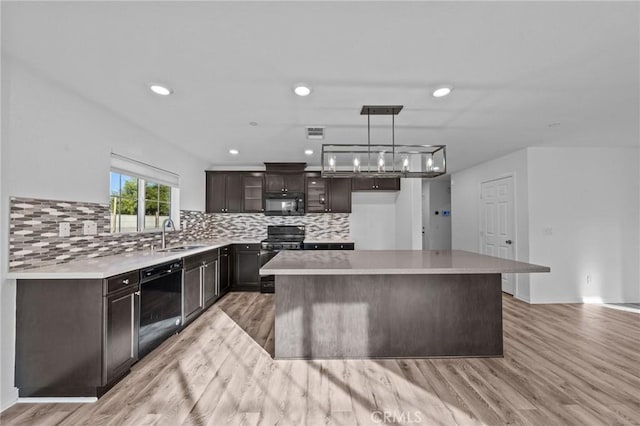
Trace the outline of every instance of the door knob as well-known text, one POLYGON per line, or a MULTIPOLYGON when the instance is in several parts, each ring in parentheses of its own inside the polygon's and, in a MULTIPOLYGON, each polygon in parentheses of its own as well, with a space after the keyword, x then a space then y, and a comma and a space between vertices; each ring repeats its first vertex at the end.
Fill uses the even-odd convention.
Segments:
POLYGON ((511 245, 512 244, 512 240, 508 240, 504 241, 507 242, 505 243, 511 245))

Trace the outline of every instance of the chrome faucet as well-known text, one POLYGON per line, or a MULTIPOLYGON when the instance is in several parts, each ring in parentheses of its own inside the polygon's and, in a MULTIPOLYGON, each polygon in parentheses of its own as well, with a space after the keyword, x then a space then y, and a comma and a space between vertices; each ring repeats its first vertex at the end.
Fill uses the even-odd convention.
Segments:
POLYGON ((172 230, 176 230, 173 221, 169 218, 168 218, 163 221, 162 226, 162 234, 161 243, 162 249, 166 249, 166 241, 165 237, 167 224, 169 224, 172 230))

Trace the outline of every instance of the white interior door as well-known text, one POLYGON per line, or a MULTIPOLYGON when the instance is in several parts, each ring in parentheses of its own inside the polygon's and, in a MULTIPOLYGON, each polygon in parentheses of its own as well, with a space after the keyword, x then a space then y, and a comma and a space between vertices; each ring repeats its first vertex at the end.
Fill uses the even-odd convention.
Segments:
MULTIPOLYGON (((481 253, 491 256, 514 260, 515 256, 515 248, 514 243, 515 227, 513 177, 507 177, 482 183, 481 188, 481 253)), ((513 295, 515 290, 515 274, 502 274, 502 290, 513 295)))

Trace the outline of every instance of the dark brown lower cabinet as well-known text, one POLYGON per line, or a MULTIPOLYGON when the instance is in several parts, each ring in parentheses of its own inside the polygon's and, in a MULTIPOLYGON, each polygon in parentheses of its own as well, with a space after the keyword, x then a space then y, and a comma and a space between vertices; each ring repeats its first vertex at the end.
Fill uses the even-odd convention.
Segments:
POLYGON ((234 285, 233 289, 239 291, 260 291, 260 278, 259 274, 260 264, 260 244, 240 244, 235 246, 234 285))
POLYGON ((184 270, 183 277, 183 324, 186 324, 190 322, 200 314, 204 307, 203 290, 201 280, 201 269, 199 265, 184 270))
POLYGON ((139 293, 137 285, 129 290, 121 291, 106 297, 106 340, 105 344, 106 382, 110 383, 125 374, 136 361, 138 357, 138 321, 139 293))
POLYGON ((194 319, 221 296, 219 285, 218 270, 218 249, 205 252, 183 258, 184 269, 183 278, 183 323, 186 325, 194 319))
POLYGON ((220 296, 218 274, 218 255, 216 249, 215 255, 211 254, 206 258, 202 268, 203 274, 202 273, 204 302, 205 307, 207 307, 214 303, 220 296))
POLYGON ((232 284, 232 255, 233 251, 231 246, 221 247, 219 253, 219 283, 220 297, 227 293, 230 289, 232 284))
POLYGON ((139 289, 138 277, 137 272, 105 279, 48 279, 18 280, 17 285, 15 386, 19 389, 19 397, 44 397, 48 396, 89 397, 100 396, 128 372, 131 365, 137 360, 139 289))

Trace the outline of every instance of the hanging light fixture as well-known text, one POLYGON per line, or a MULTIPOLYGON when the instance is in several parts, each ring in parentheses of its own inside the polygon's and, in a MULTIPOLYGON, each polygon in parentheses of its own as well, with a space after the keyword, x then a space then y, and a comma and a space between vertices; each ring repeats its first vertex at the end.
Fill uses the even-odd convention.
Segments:
POLYGON ((446 145, 395 145, 395 117, 402 109, 403 105, 381 106, 370 106, 364 105, 360 113, 367 116, 368 144, 323 144, 321 157, 322 161, 322 177, 374 177, 433 178, 446 173, 446 145), (391 115, 392 126, 391 144, 371 144, 371 115, 391 115))

